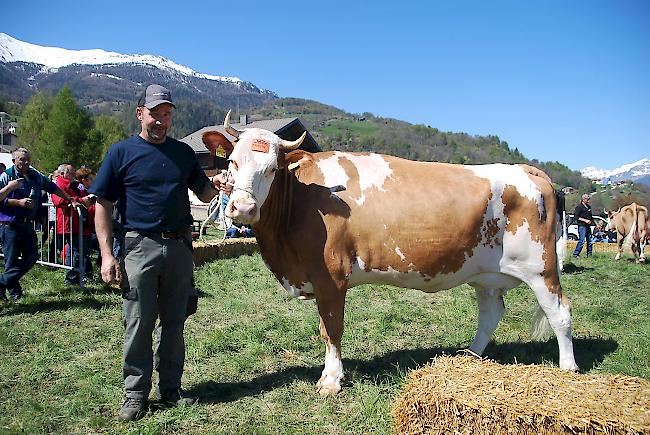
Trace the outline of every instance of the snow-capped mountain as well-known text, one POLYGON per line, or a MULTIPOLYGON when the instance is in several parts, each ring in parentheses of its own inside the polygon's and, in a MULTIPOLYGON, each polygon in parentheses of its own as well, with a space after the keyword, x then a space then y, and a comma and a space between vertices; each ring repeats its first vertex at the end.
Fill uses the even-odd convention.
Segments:
POLYGON ((119 111, 124 104, 132 103, 135 96, 149 83, 161 83, 170 88, 175 99, 189 101, 194 104, 209 103, 222 108, 238 107, 243 110, 261 105, 277 96, 274 92, 261 89, 249 82, 234 77, 200 73, 161 56, 146 54, 127 55, 98 49, 84 50, 71 50, 55 47, 45 47, 18 40, 4 33, 0 33, 0 95, 7 101, 25 102, 38 91, 45 91, 55 95, 63 85, 68 85, 77 101, 88 108, 107 111, 119 111))
POLYGON ((237 77, 220 76, 198 73, 187 67, 160 56, 145 54, 126 55, 114 52, 105 51, 100 49, 80 50, 71 50, 55 47, 45 47, 18 40, 4 33, 0 33, 0 62, 28 62, 43 65, 53 71, 68 65, 101 65, 134 64, 152 65, 160 69, 179 72, 184 75, 205 78, 211 80, 241 83, 241 79, 237 77))
POLYGON ((614 169, 609 170, 605 169, 600 169, 590 166, 585 168, 580 171, 583 176, 587 178, 600 180, 605 182, 610 181, 615 182, 628 180, 633 181, 646 176, 650 175, 650 159, 645 158, 633 163, 626 164, 614 169))

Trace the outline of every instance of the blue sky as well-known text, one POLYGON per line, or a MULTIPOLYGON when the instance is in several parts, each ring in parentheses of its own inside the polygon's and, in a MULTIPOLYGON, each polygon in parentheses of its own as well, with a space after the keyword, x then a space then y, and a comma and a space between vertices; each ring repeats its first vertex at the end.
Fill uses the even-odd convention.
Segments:
POLYGON ((354 113, 366 112, 435 127, 444 131, 460 131, 475 135, 496 135, 531 159, 560 161, 575 170, 591 165, 609 169, 650 156, 650 0, 605 1, 380 1, 184 1, 40 1, 16 2, 2 6, 2 31, 24 42, 70 49, 98 48, 128 54, 157 54, 206 74, 236 76, 286 97, 310 98, 354 113))

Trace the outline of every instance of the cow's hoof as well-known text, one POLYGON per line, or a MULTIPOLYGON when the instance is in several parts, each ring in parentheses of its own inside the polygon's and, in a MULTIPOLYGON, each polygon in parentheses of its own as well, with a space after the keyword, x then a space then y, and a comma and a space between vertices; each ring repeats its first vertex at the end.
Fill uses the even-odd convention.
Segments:
POLYGON ((327 397, 334 396, 340 392, 341 391, 341 387, 339 386, 333 385, 329 385, 323 386, 322 384, 319 388, 318 386, 318 391, 321 397, 327 397))
POLYGON ((333 396, 337 394, 341 391, 341 387, 337 379, 333 383, 330 379, 330 382, 326 383, 327 377, 322 377, 316 385, 317 390, 322 397, 326 397, 333 396))
POLYGON ((579 367, 575 364, 569 364, 571 365, 563 366, 561 364, 560 369, 562 370, 571 372, 576 373, 581 373, 581 371, 579 367))

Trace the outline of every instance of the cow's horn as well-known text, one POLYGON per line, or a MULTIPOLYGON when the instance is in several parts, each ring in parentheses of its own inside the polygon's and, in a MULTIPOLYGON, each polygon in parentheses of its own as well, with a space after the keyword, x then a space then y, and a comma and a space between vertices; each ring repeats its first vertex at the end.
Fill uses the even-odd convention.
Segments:
POLYGON ((306 130, 301 136, 301 137, 294 141, 288 141, 281 139, 278 142, 281 147, 286 150, 292 150, 297 148, 301 145, 304 140, 306 136, 306 130))
POLYGON ((229 110, 224 120, 224 128, 228 133, 236 138, 238 138, 241 133, 241 131, 237 130, 230 125, 230 122, 231 110, 229 110))

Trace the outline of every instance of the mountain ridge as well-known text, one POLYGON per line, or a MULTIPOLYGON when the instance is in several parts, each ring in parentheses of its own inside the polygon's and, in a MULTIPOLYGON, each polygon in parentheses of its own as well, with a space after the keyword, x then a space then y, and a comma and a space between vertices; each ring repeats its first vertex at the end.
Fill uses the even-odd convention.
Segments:
POLYGON ((100 102, 106 103, 105 111, 120 111, 122 106, 130 104, 147 83, 159 82, 167 84, 177 100, 187 100, 197 103, 205 102, 247 110, 279 97, 274 92, 259 88, 252 83, 236 77, 222 76, 200 73, 163 57, 154 55, 128 55, 96 49, 75 51, 56 47, 43 47, 18 40, 4 33, 0 33, 0 94, 8 100, 22 104, 39 91, 45 91, 53 94, 66 84, 79 103, 90 108, 100 102))
POLYGON ((580 170, 581 174, 585 177, 590 179, 597 180, 604 184, 610 181, 612 182, 623 181, 634 181, 646 177, 650 175, 650 159, 644 158, 635 162, 622 165, 620 167, 609 170, 596 168, 592 166, 589 166, 580 170))
POLYGON ((22 41, 0 32, 0 61, 5 62, 24 62, 44 65, 51 72, 55 72, 62 67, 76 64, 81 65, 102 65, 135 64, 151 65, 159 68, 178 72, 184 75, 205 78, 211 80, 238 83, 244 82, 240 78, 229 76, 221 76, 199 73, 186 66, 179 64, 161 56, 146 54, 125 55, 120 53, 107 51, 100 49, 72 50, 56 47, 46 47, 22 41))

